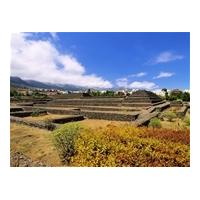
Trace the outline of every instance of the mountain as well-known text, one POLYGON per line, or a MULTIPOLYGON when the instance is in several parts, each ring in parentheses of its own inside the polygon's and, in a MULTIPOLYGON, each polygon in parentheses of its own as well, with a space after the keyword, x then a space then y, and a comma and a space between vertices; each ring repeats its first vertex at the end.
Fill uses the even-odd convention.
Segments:
POLYGON ((31 87, 31 85, 30 85, 25 81, 18 77, 10 77, 10 84, 14 86, 21 87, 31 87))
POLYGON ((10 83, 12 86, 21 87, 31 88, 48 89, 54 89, 65 90, 74 91, 81 90, 85 90, 86 88, 76 86, 67 84, 60 84, 44 83, 39 81, 31 80, 24 80, 19 77, 15 77, 11 76, 10 79, 10 83))
POLYGON ((51 84, 53 85, 45 83, 33 80, 26 80, 26 83, 29 83, 27 84, 34 88, 49 89, 64 89, 61 87, 57 87, 59 86, 55 85, 51 84))

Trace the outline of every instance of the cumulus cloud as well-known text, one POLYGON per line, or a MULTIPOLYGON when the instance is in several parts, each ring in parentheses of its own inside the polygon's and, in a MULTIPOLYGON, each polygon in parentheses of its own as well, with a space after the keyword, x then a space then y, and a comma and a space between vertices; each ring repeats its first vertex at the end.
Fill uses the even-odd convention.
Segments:
POLYGON ((136 81, 129 83, 127 78, 121 78, 116 80, 116 85, 119 87, 121 87, 129 89, 139 89, 154 90, 159 88, 160 87, 153 82, 145 81, 136 81))
MULTIPOLYGON (((163 89, 159 88, 152 91, 154 92, 154 93, 161 96, 165 96, 165 92, 161 90, 163 89)), ((168 91, 169 91, 169 90, 168 89, 168 91)))
POLYGON ((163 52, 158 55, 154 58, 148 61, 148 64, 154 64, 165 63, 170 62, 176 60, 181 60, 185 57, 181 56, 183 55, 175 54, 169 51, 164 51, 166 52, 163 52))
POLYGON ((167 72, 160 72, 157 76, 152 79, 157 79, 170 77, 174 75, 175 75, 175 73, 167 72))
POLYGON ((129 88, 134 89, 143 89, 150 90, 154 90, 158 88, 158 84, 157 86, 155 83, 147 81, 143 81, 139 82, 140 81, 136 81, 132 82, 130 85, 129 83, 129 88))
POLYGON ((129 75, 129 77, 142 77, 148 74, 145 72, 139 72, 141 73, 133 74, 129 75))
POLYGON ((108 88, 112 88, 112 83, 94 74, 86 74, 86 68, 74 57, 72 55, 60 53, 56 48, 50 41, 46 40, 38 40, 28 39, 27 34, 24 33, 12 34, 11 45, 11 76, 18 76, 25 79, 30 79, 44 82, 64 84, 71 84, 79 86, 87 87, 108 88))
POLYGON ((146 75, 148 74, 145 72, 140 72, 138 73, 129 75, 126 77, 117 79, 116 81, 116 85, 119 87, 130 88, 129 83, 128 84, 129 80, 128 79, 132 77, 136 77, 136 78, 145 76, 146 75))
POLYGON ((118 87, 122 87, 127 88, 128 86, 128 79, 126 78, 121 78, 116 80, 116 84, 118 87))

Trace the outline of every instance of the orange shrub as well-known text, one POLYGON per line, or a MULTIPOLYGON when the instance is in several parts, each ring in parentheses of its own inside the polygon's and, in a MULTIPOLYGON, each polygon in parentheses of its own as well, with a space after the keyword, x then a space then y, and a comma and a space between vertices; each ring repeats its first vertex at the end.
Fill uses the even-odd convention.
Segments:
POLYGON ((70 160, 69 166, 114 166, 112 167, 120 166, 118 167, 127 166, 145 166, 143 167, 152 166, 189 166, 190 164, 189 132, 173 131, 162 129, 140 128, 136 128, 130 125, 119 126, 109 125, 105 128, 91 129, 83 129, 81 133, 78 136, 74 143, 74 153, 70 160))
POLYGON ((189 145, 190 143, 190 133, 189 129, 182 130, 178 130, 164 129, 143 128, 144 133, 140 136, 143 138, 153 138, 161 140, 162 139, 169 141, 176 142, 180 142, 180 143, 189 145))

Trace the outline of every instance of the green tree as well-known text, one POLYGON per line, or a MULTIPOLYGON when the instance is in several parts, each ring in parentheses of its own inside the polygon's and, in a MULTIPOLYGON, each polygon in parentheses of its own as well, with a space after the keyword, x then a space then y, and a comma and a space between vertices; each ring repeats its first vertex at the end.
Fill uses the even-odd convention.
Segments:
POLYGON ((114 96, 114 91, 108 90, 107 90, 105 94, 107 96, 114 96))
POLYGON ((181 90, 175 89, 176 90, 172 90, 170 93, 170 99, 174 100, 181 99, 182 99, 183 95, 183 92, 181 90))
POLYGON ((182 96, 182 100, 184 101, 188 101, 186 102, 190 101, 190 93, 188 92, 184 92, 182 96))
POLYGON ((10 92, 10 96, 13 97, 14 97, 18 96, 18 92, 15 90, 11 90, 10 92))

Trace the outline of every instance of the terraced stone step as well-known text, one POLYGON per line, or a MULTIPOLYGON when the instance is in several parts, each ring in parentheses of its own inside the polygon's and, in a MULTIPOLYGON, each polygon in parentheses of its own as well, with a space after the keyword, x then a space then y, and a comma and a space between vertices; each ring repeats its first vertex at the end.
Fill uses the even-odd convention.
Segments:
MULTIPOLYGON (((11 117, 12 116, 19 117, 26 117, 30 116, 33 112, 34 111, 19 111, 17 112, 10 112, 11 117)), ((37 111, 39 114, 47 114, 47 112, 43 110, 37 111)))
MULTIPOLYGON (((35 122, 28 120, 24 118, 14 116, 10 116, 10 121, 13 122, 26 125, 33 127, 42 128, 40 129, 45 129, 49 130, 49 128, 46 124, 45 122, 38 122, 40 121, 36 122, 35 120, 35 122)), ((53 127, 52 125, 52 130, 58 127, 55 123, 53 127)))
MULTIPOLYGON (((60 109, 62 108, 44 107, 41 108, 48 112, 54 114, 72 115, 82 115, 90 119, 100 119, 121 121, 134 121, 137 117, 139 114, 139 112, 129 112, 125 113, 117 111, 100 111, 82 110, 75 110, 64 108, 60 109)), ((42 107, 36 107, 33 109, 38 109, 42 107)), ((29 109, 28 107, 27 109, 29 109)))
POLYGON ((135 103, 124 103, 126 102, 122 103, 122 106, 127 107, 147 107, 152 105, 152 103, 137 103, 139 102, 135 103))
POLYGON ((121 103, 119 102, 111 102, 113 101, 109 102, 81 102, 72 101, 68 102, 52 102, 45 105, 48 106, 64 106, 66 105, 77 106, 75 107, 80 106, 86 105, 99 106, 121 106, 121 103))
POLYGON ((80 97, 80 99, 122 99, 126 96, 87 96, 89 97, 86 96, 84 97, 80 97))
POLYGON ((177 116, 180 117, 184 117, 186 113, 189 108, 189 106, 188 105, 184 105, 184 106, 180 108, 181 109, 177 112, 177 116))
POLYGON ((158 102, 163 100, 159 97, 159 96, 152 92, 144 90, 139 90, 134 92, 133 91, 132 95, 131 95, 127 98, 124 100, 127 102, 136 102, 140 103, 141 102, 145 103, 149 102, 153 103, 158 102))
POLYGON ((78 108, 86 110, 106 111, 129 111, 127 112, 136 111, 140 111, 140 109, 133 108, 129 107, 117 107, 111 106, 113 107, 109 106, 78 106, 78 108))
POLYGON ((153 98, 151 99, 147 98, 143 99, 144 98, 140 98, 136 99, 134 98, 132 99, 127 99, 122 102, 128 102, 126 103, 131 102, 129 103, 134 102, 158 102, 161 100, 153 98))
POLYGON ((70 122, 79 121, 84 120, 84 116, 82 115, 74 115, 76 116, 71 116, 63 117, 52 119, 51 120, 52 123, 62 124, 70 122))
POLYGON ((142 99, 149 98, 147 99, 152 98, 160 99, 160 97, 156 96, 143 96, 137 95, 139 96, 129 96, 124 99, 135 99, 144 98, 142 99))
POLYGON ((113 98, 106 99, 108 98, 104 99, 100 98, 102 99, 57 99, 52 102, 60 102, 58 103, 62 102, 60 103, 65 102, 111 102, 109 101, 116 102, 120 102, 124 99, 118 99, 120 98, 116 99, 111 99, 113 98))
POLYGON ((146 110, 145 110, 139 114, 138 118, 134 121, 134 123, 137 127, 138 126, 148 125, 148 124, 152 118, 157 117, 161 111, 162 111, 170 106, 170 103, 168 102, 164 102, 164 103, 153 106, 146 110))
POLYGON ((141 97, 135 97, 131 98, 127 98, 123 100, 126 101, 131 100, 129 101, 134 100, 139 100, 137 101, 142 100, 152 100, 150 99, 155 100, 159 100, 161 99, 155 98, 141 97))
POLYGON ((156 104, 148 109, 149 112, 152 112, 156 110, 161 111, 162 111, 167 108, 170 107, 170 103, 168 102, 162 102, 164 103, 156 104))
POLYGON ((148 125, 148 124, 152 118, 157 117, 159 113, 160 112, 147 113, 149 112, 145 112, 139 116, 137 120, 134 121, 134 125, 139 126, 143 126, 146 125, 144 126, 148 125))
POLYGON ((23 108, 21 107, 10 107, 10 112, 14 112, 23 111, 23 108))
POLYGON ((139 102, 135 103, 137 102, 133 103, 125 103, 127 102, 122 103, 122 106, 135 107, 149 107, 158 105, 163 103, 166 101, 158 101, 160 102, 146 103, 147 102, 141 103, 139 102))
MULTIPOLYGON (((85 105, 80 106, 80 105, 75 106, 73 105, 50 105, 49 103, 48 107, 59 107, 75 109, 82 109, 89 110, 106 111, 131 111, 129 112, 134 111, 139 111, 142 109, 138 108, 129 107, 117 106, 104 106, 106 105, 101 106, 85 105)), ((47 107, 47 105, 39 104, 35 104, 34 107, 47 107)))
POLYGON ((133 94, 129 96, 128 97, 128 98, 135 97, 152 97, 161 98, 155 94, 133 94))
POLYGON ((24 102, 22 103, 18 103, 17 106, 33 106, 33 102, 24 102))
POLYGON ((54 107, 71 108, 76 108, 92 110, 101 110, 106 111, 106 110, 110 111, 121 110, 134 111, 142 108, 139 107, 148 107, 156 105, 163 103, 163 101, 159 102, 153 103, 134 103, 125 102, 121 104, 117 104, 112 105, 102 104, 83 104, 82 105, 78 104, 55 104, 53 103, 45 105, 41 104, 35 104, 34 107, 54 107))
POLYGON ((69 94, 55 95, 51 97, 54 99, 80 99, 82 97, 82 93, 71 93, 73 94, 69 94))
POLYGON ((95 111, 82 110, 81 113, 82 114, 88 118, 91 119, 101 119, 113 121, 113 120, 118 121, 135 121, 139 113, 137 112, 138 113, 128 114, 128 113, 126 114, 118 112, 114 112, 113 110, 113 112, 97 111, 93 112, 95 111))
POLYGON ((29 103, 38 103, 39 102, 43 103, 53 100, 51 98, 47 98, 43 99, 44 98, 39 98, 25 97, 22 96, 20 99, 17 99, 12 97, 10 98, 11 102, 14 101, 14 102, 29 103))

